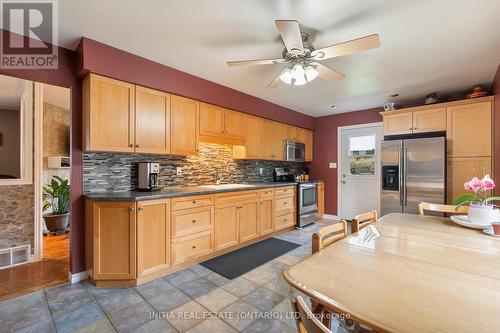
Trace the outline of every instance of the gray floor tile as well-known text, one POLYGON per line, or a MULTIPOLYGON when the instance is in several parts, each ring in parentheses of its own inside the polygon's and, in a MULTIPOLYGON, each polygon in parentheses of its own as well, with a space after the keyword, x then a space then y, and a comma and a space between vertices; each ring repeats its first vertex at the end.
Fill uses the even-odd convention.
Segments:
POLYGON ((292 287, 285 281, 283 277, 279 276, 281 277, 275 278, 277 279, 272 280, 264 285, 263 286, 263 287, 280 294, 286 297, 292 297, 293 292, 292 291, 292 287))
POLYGON ((288 265, 282 262, 274 260, 273 260, 259 267, 262 269, 266 271, 274 274, 279 276, 282 274, 283 270, 287 268, 289 266, 288 265))
POLYGON ((193 298, 196 298, 208 293, 218 287, 217 285, 203 278, 199 278, 194 280, 193 280, 182 285, 178 287, 182 292, 193 298))
POLYGON ((47 292, 47 302, 49 307, 52 314, 53 315, 61 313, 65 313, 81 307, 87 304, 94 302, 89 292, 86 288, 64 288, 64 291, 56 292, 55 293, 47 292))
POLYGON ((211 272, 211 273, 204 276, 204 278, 212 282, 218 286, 222 286, 227 283, 231 281, 231 280, 224 277, 214 272, 211 272))
POLYGON ((216 312, 220 310, 230 304, 236 301, 238 298, 227 291, 221 288, 216 288, 210 292, 197 298, 196 297, 196 301, 206 308, 211 311, 216 312))
POLYGON ((205 333, 209 332, 218 333, 236 333, 237 331, 226 323, 220 319, 216 318, 210 318, 205 320, 193 327, 186 332, 191 333, 205 333))
POLYGON ((47 300, 52 300, 63 296, 76 290, 87 290, 87 283, 81 282, 73 284, 71 284, 67 283, 46 289, 44 290, 47 300))
POLYGON ((151 315, 154 310, 144 301, 129 306, 116 311, 115 311, 109 315, 109 317, 113 325, 117 330, 119 332, 129 332, 138 327, 153 319, 152 318, 151 315))
POLYGON ((171 274, 165 277, 171 284, 177 287, 187 282, 191 281, 200 277, 200 276, 191 270, 187 269, 185 269, 171 274))
POLYGON ((272 309, 284 299, 284 296, 273 291, 261 287, 248 294, 241 299, 251 304, 264 311, 268 311, 272 309))
POLYGON ((167 292, 150 298, 148 301, 157 311, 163 312, 167 312, 184 304, 192 300, 186 295, 176 288, 170 290, 167 292))
POLYGON ((132 288, 97 288, 91 290, 96 300, 104 311, 108 314, 131 305, 137 304, 143 301, 142 297, 132 288))
POLYGON ((169 291, 175 287, 169 283, 166 279, 160 278, 139 286, 135 288, 144 298, 148 299, 157 295, 163 294, 165 292, 169 291))
POLYGON ((44 293, 41 291, 40 291, 17 297, 1 302, 0 303, 0 329, 7 331, 13 331, 34 326, 39 322, 48 320, 51 318, 47 304, 45 301, 44 293))
POLYGON ((241 297, 246 295, 248 294, 257 288, 258 288, 258 285, 242 277, 239 277, 222 286, 222 288, 228 291, 234 295, 241 297))
POLYGON ((292 265, 302 260, 302 258, 294 256, 289 254, 285 254, 285 255, 279 257, 275 259, 275 260, 283 263, 288 265, 292 265))
POLYGON ((311 255, 312 254, 311 247, 307 246, 302 246, 288 253, 290 254, 298 257, 305 258, 311 255))
POLYGON ((223 316, 223 320, 239 331, 243 330, 245 328, 255 321, 256 317, 256 314, 261 312, 261 310, 248 303, 247 303, 242 300, 238 300, 220 311, 223 316))
MULTIPOLYGON (((41 332, 48 333, 56 332, 55 329, 53 322, 51 318, 50 318, 42 320, 38 320, 34 323, 23 327, 14 331, 17 333, 37 333, 41 332)), ((6 328, 2 326, 2 329, 6 329, 6 328)))
POLYGON ((277 276, 277 275, 264 270, 260 268, 257 268, 243 275, 243 277, 258 285, 262 285, 278 277, 277 276))
POLYGON ((91 303, 70 312, 52 316, 54 321, 56 329, 58 333, 73 332, 86 327, 90 326, 96 322, 100 320, 105 318, 103 313, 96 303, 91 303))
POLYGON ((131 332, 136 333, 177 333, 177 330, 170 325, 165 319, 154 319, 138 327, 131 332))
POLYGON ((213 273, 211 270, 199 264, 197 264, 195 265, 190 267, 189 269, 194 272, 200 276, 205 276, 209 274, 213 273))
POLYGON ((275 313, 279 313, 279 319, 289 326, 293 328, 297 327, 296 326, 296 323, 294 317, 294 309, 292 308, 292 304, 290 300, 291 299, 285 298, 284 300, 274 307, 271 311, 271 312, 275 313))
POLYGON ((281 321, 277 319, 258 319, 248 327, 241 332, 248 333, 295 333, 296 331, 286 324, 281 321))
POLYGON ((205 315, 208 310, 195 301, 193 300, 175 309, 173 309, 167 319, 171 325, 179 331, 184 332, 191 328, 205 319, 205 315))
POLYGON ((79 329, 73 332, 74 333, 114 333, 116 332, 110 322, 107 318, 103 318, 103 319, 97 321, 79 329))

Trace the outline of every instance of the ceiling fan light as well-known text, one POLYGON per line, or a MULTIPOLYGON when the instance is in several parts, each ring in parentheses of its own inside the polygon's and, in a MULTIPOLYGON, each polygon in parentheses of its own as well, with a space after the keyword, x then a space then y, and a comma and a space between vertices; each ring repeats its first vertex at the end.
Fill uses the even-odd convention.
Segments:
POLYGON ((280 76, 280 80, 285 83, 288 84, 292 84, 292 69, 290 68, 286 68, 285 71, 282 72, 280 76))
POLYGON ((318 75, 320 73, 313 67, 308 65, 305 69, 305 75, 308 82, 309 82, 313 81, 318 75))
POLYGON ((305 75, 305 72, 303 64, 298 63, 293 66, 292 71, 292 75, 293 83, 291 84, 298 86, 306 84, 308 82, 305 75))

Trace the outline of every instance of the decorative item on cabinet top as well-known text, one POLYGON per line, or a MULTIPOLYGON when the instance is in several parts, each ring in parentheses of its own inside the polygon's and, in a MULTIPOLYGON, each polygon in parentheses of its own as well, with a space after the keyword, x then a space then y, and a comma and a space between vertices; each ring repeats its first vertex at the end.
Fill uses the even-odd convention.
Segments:
POLYGON ((468 95, 466 95, 467 100, 468 99, 472 99, 486 96, 487 94, 486 92, 482 90, 482 86, 480 85, 476 85, 468 95))
POLYGON ((283 143, 289 132, 297 133, 297 141, 306 144, 306 161, 312 161, 313 132, 309 130, 262 118, 248 115, 244 113, 151 89, 90 73, 83 81, 83 150, 91 152, 114 152, 160 154, 169 154, 183 156, 198 156, 200 141, 234 146, 234 159, 284 160, 283 143), (268 126, 272 127, 270 135, 265 136, 268 126), (294 128, 287 132, 286 128, 294 128))

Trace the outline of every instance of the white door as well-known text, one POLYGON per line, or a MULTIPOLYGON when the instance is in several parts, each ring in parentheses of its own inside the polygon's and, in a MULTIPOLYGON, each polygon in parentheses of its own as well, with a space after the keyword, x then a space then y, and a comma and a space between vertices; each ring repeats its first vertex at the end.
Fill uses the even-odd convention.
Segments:
POLYGON ((383 137, 381 124, 375 124, 373 125, 349 126, 339 128, 340 133, 340 157, 339 180, 339 217, 343 219, 350 219, 359 214, 375 209, 380 213, 380 143, 383 137))

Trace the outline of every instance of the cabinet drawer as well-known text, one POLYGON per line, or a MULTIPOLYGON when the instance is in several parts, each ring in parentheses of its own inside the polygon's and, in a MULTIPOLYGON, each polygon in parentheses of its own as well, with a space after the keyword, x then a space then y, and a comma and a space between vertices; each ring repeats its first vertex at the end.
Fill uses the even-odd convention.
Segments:
POLYGON ((214 204, 214 195, 213 194, 209 195, 204 195, 190 196, 175 198, 172 199, 172 210, 177 210, 184 209, 193 208, 212 205, 214 204))
POLYGON ((260 190, 260 199, 263 200, 261 199, 273 198, 274 194, 274 192, 272 188, 268 189, 266 189, 260 190))
POLYGON ((257 191, 240 191, 238 192, 233 192, 217 194, 215 197, 215 203, 218 204, 222 204, 230 202, 254 201, 258 201, 259 197, 259 192, 257 191))
POLYGON ((205 207, 195 208, 183 210, 180 210, 172 212, 172 238, 174 238, 193 234, 199 232, 208 230, 213 229, 214 213, 214 206, 207 206, 205 207))
POLYGON ((288 196, 293 195, 295 190, 294 186, 290 186, 288 187, 278 188, 274 189, 274 195, 278 197, 279 196, 288 196))
POLYGON ((204 255, 211 253, 213 250, 213 236, 211 230, 187 236, 175 239, 172 242, 172 261, 173 265, 178 265, 195 258, 204 255))
POLYGON ((292 212, 292 214, 288 214, 281 216, 275 218, 275 230, 276 230, 294 225, 295 223, 295 216, 292 212))
POLYGON ((275 198, 275 216, 279 216, 287 214, 292 213, 295 211, 295 199, 293 196, 289 197, 275 198))

